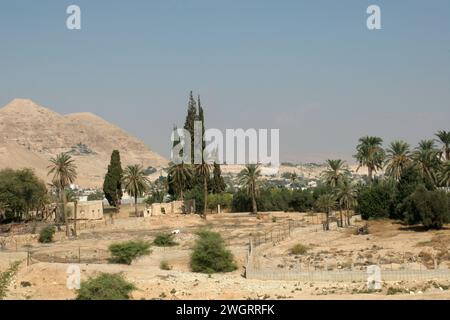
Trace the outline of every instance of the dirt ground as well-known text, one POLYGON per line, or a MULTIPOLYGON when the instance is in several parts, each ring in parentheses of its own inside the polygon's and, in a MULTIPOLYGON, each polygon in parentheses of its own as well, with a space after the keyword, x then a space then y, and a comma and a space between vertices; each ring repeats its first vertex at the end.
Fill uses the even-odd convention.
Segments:
POLYGON ((9 289, 7 299, 73 299, 77 292, 67 289, 67 269, 71 262, 80 266, 82 281, 101 272, 115 273, 122 272, 128 280, 134 283, 138 289, 132 293, 134 299, 358 299, 450 299, 450 279, 445 281, 439 280, 383 283, 383 289, 378 292, 368 293, 365 283, 313 283, 293 281, 271 281, 251 280, 243 277, 250 236, 265 234, 287 227, 289 221, 295 221, 298 226, 289 237, 267 250, 258 258, 261 267, 279 269, 344 270, 352 267, 356 269, 375 263, 396 270, 407 264, 410 268, 433 268, 437 262, 440 268, 450 268, 450 228, 439 231, 424 231, 419 228, 408 228, 393 221, 379 221, 369 222, 369 235, 356 235, 356 229, 361 226, 362 222, 347 228, 338 228, 334 225, 331 231, 324 232, 321 225, 311 223, 318 220, 299 213, 273 213, 270 219, 258 219, 247 214, 230 214, 210 215, 206 221, 196 216, 166 216, 146 218, 130 218, 116 219, 114 224, 92 229, 82 230, 77 239, 58 241, 47 245, 35 243, 29 248, 20 248, 16 251, 0 251, 0 271, 4 270, 13 261, 23 261, 18 272, 9 289), (232 273, 207 275, 190 272, 189 259, 192 247, 196 239, 195 232, 205 226, 221 233, 228 247, 233 253, 239 269, 232 273), (108 246, 113 243, 134 239, 153 240, 157 233, 181 230, 176 236, 177 246, 168 248, 152 247, 152 253, 135 261, 129 266, 108 263, 108 246), (293 255, 289 251, 297 243, 307 247, 307 253, 293 255), (164 260, 170 264, 171 270, 160 270, 160 263, 164 260), (31 259, 27 267, 27 250, 31 251, 31 259))

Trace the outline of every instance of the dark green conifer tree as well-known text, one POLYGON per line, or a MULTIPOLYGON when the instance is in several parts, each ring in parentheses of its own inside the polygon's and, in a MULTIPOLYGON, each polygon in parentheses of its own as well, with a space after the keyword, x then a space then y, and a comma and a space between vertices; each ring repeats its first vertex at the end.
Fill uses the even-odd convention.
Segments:
POLYGON ((120 205, 123 193, 122 192, 122 187, 121 183, 122 181, 123 171, 121 165, 120 154, 118 150, 114 150, 111 156, 111 160, 105 178, 103 186, 103 190, 106 198, 111 206, 118 208, 120 205))

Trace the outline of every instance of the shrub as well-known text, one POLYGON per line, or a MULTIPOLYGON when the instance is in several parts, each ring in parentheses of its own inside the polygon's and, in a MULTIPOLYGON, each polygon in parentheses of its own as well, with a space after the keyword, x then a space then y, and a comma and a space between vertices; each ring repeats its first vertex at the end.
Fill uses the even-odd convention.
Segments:
POLYGON ((131 241, 120 243, 110 245, 109 249, 111 253, 112 257, 111 257, 110 261, 114 263, 126 264, 130 265, 134 259, 147 254, 150 254, 151 252, 149 243, 140 240, 138 241, 131 241))
POLYGON ((160 269, 165 270, 170 270, 173 268, 169 265, 168 261, 164 260, 160 262, 160 269))
POLYGON ((290 249, 290 253, 294 255, 301 255, 306 254, 309 248, 306 246, 302 244, 296 244, 290 249))
POLYGON ((210 274, 216 272, 230 272, 236 270, 237 268, 233 260, 233 256, 231 252, 225 248, 223 239, 219 233, 204 230, 199 232, 198 233, 199 239, 197 240, 191 255, 191 268, 193 272, 207 273, 210 274))
POLYGON ((54 240, 53 239, 55 232, 55 228, 52 226, 47 226, 40 231, 40 234, 38 240, 41 243, 50 243, 54 240))
POLYGON ((160 233, 162 234, 158 234, 154 240, 153 243, 155 246, 164 247, 168 247, 178 245, 178 243, 173 240, 174 236, 173 234, 165 233, 160 233))
POLYGON ((404 211, 404 219, 407 224, 414 224, 421 223, 424 227, 432 229, 440 229, 446 223, 450 222, 450 213, 448 195, 442 191, 430 191, 420 185, 413 194, 406 199, 402 207, 404 211))
POLYGON ((393 287, 389 287, 387 291, 387 295, 393 295, 398 294, 407 293, 409 292, 405 289, 393 287))
POLYGON ((98 276, 94 278, 91 278, 81 283, 80 288, 77 293, 76 300, 126 300, 130 299, 130 295, 133 290, 135 290, 135 286, 124 279, 123 275, 119 274, 111 274, 103 273, 98 276))
POLYGON ((0 300, 3 300, 6 295, 8 291, 8 288, 12 280, 16 274, 18 270, 20 263, 21 262, 15 262, 10 265, 10 266, 6 271, 2 272, 0 272, 0 300))
POLYGON ((369 227, 367 223, 365 223, 362 227, 358 227, 355 234, 358 235, 367 235, 371 232, 369 232, 369 227))

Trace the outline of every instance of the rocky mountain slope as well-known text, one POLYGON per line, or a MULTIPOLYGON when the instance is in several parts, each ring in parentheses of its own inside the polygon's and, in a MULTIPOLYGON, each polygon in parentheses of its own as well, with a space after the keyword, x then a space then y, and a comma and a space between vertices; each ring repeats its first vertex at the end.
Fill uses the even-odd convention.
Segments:
POLYGON ((121 152, 122 166, 130 164, 140 164, 146 167, 152 166, 158 168, 167 165, 168 161, 163 157, 149 149, 143 142, 116 126, 91 113, 82 113, 62 115, 38 105, 31 100, 15 99, 0 110, 0 169, 7 168, 32 168, 38 176, 48 182, 47 169, 49 159, 59 153, 68 152, 74 157, 78 170, 77 184, 84 187, 101 187, 111 153, 115 148, 121 152))

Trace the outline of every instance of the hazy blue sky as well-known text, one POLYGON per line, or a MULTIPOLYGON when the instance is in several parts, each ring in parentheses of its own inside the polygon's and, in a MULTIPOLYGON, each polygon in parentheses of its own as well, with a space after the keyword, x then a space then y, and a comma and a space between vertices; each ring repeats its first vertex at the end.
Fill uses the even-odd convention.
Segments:
POLYGON ((0 4, 0 106, 16 97, 29 98, 60 113, 91 111, 112 122, 144 140, 153 149, 168 157, 170 133, 173 123, 183 124, 189 90, 200 93, 205 107, 207 126, 219 128, 280 128, 281 160, 288 161, 320 160, 330 157, 352 158, 358 137, 369 134, 382 136, 387 142, 396 139, 404 139, 414 144, 421 138, 430 138, 437 129, 450 129, 450 0, 369 1, 361 0, 330 1, 198 0, 124 1, 2 0, 0 4), (65 28, 66 9, 69 4, 78 4, 82 10, 82 31, 70 31, 65 28), (380 5, 382 12, 382 31, 369 31, 366 27, 366 8, 371 4, 380 5))

